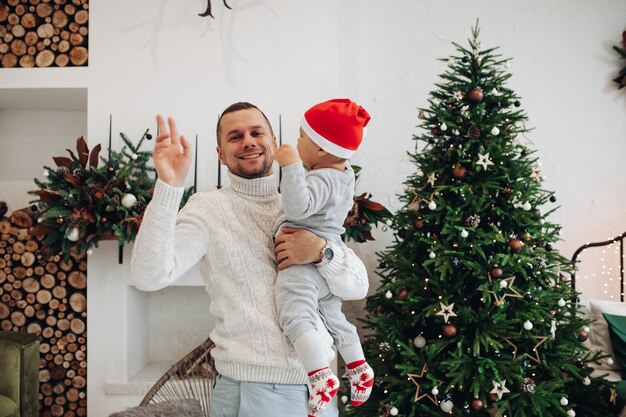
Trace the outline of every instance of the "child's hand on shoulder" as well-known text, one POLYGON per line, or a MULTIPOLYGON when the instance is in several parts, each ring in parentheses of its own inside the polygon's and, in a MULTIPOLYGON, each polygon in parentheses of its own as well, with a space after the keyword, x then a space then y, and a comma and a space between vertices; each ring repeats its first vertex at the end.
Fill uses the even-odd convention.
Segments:
POLYGON ((301 161, 298 152, 296 148, 291 145, 287 144, 283 144, 275 151, 274 158, 279 164, 282 167, 284 167, 301 161))

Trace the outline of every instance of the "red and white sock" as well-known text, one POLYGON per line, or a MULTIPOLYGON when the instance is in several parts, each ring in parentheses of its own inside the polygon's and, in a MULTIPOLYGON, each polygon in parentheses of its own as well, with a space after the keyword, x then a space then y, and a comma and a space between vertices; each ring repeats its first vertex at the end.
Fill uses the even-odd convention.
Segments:
POLYGON ((350 384, 351 398, 351 402, 352 406, 357 407, 364 403, 370 396, 374 382, 374 372, 364 359, 347 364, 348 371, 347 373, 350 384))
POLYGON ((308 373, 311 389, 308 404, 308 417, 317 417, 322 416, 326 407, 329 403, 337 394, 339 386, 339 380, 328 367, 308 373))

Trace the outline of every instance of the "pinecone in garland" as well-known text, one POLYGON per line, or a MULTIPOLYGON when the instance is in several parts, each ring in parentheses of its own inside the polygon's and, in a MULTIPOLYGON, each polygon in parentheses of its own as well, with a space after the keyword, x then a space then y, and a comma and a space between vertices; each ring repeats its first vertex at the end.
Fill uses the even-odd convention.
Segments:
POLYGON ((80 180, 83 176, 83 174, 82 169, 77 167, 78 168, 73 169, 72 172, 72 176, 77 179, 80 180))
POLYGON ((468 136, 471 138, 476 139, 480 138, 481 133, 481 129, 479 127, 475 126, 470 126, 468 130, 468 136))
POLYGON ((143 201, 138 201, 135 206, 134 209, 138 212, 136 213, 142 214, 145 210, 147 206, 147 204, 143 201))
POLYGON ((471 215, 465 219, 465 225, 468 227, 474 228, 474 229, 478 227, 480 223, 480 216, 476 215, 471 215))
POLYGON ((523 392, 527 392, 531 393, 535 391, 536 385, 533 379, 531 378, 523 378, 520 384, 520 387, 523 392))

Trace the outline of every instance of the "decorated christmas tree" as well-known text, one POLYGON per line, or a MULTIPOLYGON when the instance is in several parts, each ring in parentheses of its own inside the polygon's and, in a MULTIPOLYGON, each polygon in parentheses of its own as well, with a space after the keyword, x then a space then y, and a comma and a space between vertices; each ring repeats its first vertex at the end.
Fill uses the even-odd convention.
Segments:
POLYGON ((398 197, 405 204, 393 217, 394 242, 380 256, 381 288, 367 300, 367 326, 371 332, 365 340, 366 357, 376 372, 376 382, 371 399, 358 408, 347 408, 350 416, 509 416, 513 417, 588 416, 606 417, 613 414, 614 387, 603 379, 591 376, 590 363, 611 359, 599 353, 590 353, 583 344, 589 330, 576 303, 576 295, 568 279, 572 265, 554 249, 561 228, 548 220, 557 198, 543 187, 537 159, 528 147, 526 117, 519 97, 505 84, 510 77, 508 62, 497 53, 497 48, 482 49, 478 39, 479 30, 476 24, 467 48, 454 43, 457 52, 445 61, 448 66, 428 98, 428 107, 419 111, 423 133, 415 137, 417 150, 409 154, 418 171, 405 180, 404 193, 398 197))

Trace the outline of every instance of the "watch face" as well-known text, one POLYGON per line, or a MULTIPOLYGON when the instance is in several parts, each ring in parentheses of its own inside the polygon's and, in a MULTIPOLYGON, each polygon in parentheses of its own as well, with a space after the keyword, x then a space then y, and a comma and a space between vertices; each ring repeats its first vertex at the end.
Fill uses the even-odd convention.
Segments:
POLYGON ((332 249, 330 248, 325 248, 323 251, 323 256, 324 260, 329 261, 333 259, 334 253, 332 249))

